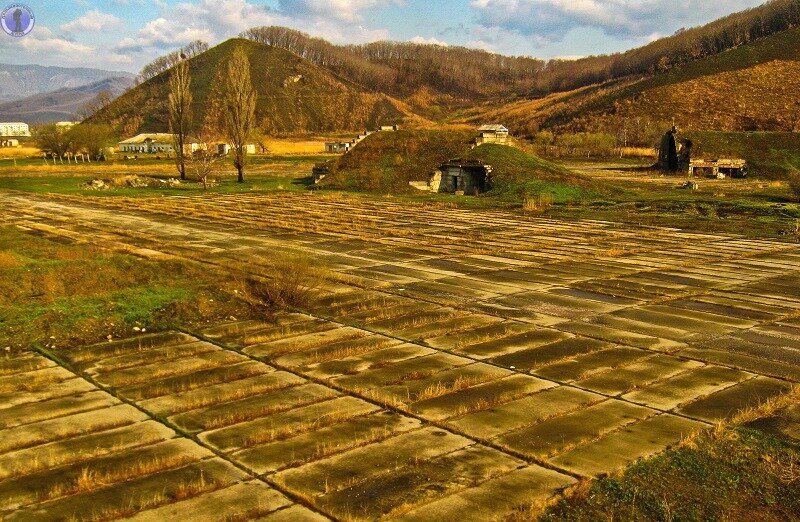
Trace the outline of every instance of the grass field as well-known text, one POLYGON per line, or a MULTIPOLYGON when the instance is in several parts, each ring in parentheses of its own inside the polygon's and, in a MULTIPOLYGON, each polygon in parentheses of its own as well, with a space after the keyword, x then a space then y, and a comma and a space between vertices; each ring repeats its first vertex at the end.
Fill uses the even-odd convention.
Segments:
MULTIPOLYGON (((699 179, 699 191, 677 189, 685 178, 665 176, 642 169, 643 162, 612 160, 589 163, 572 160, 559 164, 540 159, 515 148, 486 145, 463 154, 493 164, 495 189, 477 198, 411 191, 404 185, 392 196, 402 201, 478 209, 504 208, 521 210, 527 198, 545 195, 553 199, 534 213, 562 219, 600 219, 627 223, 676 227, 688 229, 739 233, 754 237, 797 238, 800 212, 796 197, 783 182, 756 178, 744 180, 717 180, 699 179)), ((16 168, 0 160, 0 188, 25 192, 110 197, 147 197, 158 196, 306 192, 311 185, 310 170, 313 165, 329 156, 294 154, 254 156, 243 184, 236 183, 233 168, 225 163, 213 178, 215 182, 206 192, 197 181, 190 180, 174 188, 162 182, 175 177, 174 165, 168 160, 118 161, 103 163, 44 166, 42 160, 24 160, 16 168), (151 187, 131 188, 124 182, 132 175, 152 180, 151 187), (86 184, 95 179, 105 180, 114 186, 108 190, 91 190, 86 184)), ((362 190, 361 197, 375 200, 385 196, 380 187, 389 190, 429 164, 435 165, 448 152, 418 157, 410 165, 393 165, 390 154, 374 143, 357 155, 340 158, 342 169, 327 182, 338 189, 362 190), (369 156, 374 153, 387 163, 385 174, 348 166, 365 154, 369 156), (339 182, 339 176, 347 176, 345 181, 339 182)), ((721 134, 710 137, 730 147, 742 147, 759 137, 744 138, 740 135, 721 134)), ((779 161, 774 151, 762 161, 779 161)), ((787 163, 795 160, 782 156, 787 163)))
MULTIPOLYGON (((537 518, 543 522, 561 521, 630 520, 793 520, 800 514, 800 441, 771 430, 755 429, 787 417, 788 409, 763 408, 747 414, 747 423, 721 424, 714 429, 687 438, 679 446, 653 458, 642 461, 619 473, 593 481, 583 482, 572 488, 566 497, 537 518)), ((800 398, 796 390, 792 398, 783 399, 788 408, 798 409, 800 398)), ((533 518, 522 513, 518 518, 522 520, 533 518)))
POLYGON ((34 343, 67 347, 100 341, 108 336, 123 337, 131 335, 134 327, 153 331, 223 319, 235 315, 241 317, 249 311, 241 302, 232 298, 233 282, 198 265, 175 261, 156 261, 119 253, 112 253, 92 247, 90 237, 84 244, 64 243, 22 232, 14 228, 0 227, 0 345, 15 348, 27 347, 34 343))

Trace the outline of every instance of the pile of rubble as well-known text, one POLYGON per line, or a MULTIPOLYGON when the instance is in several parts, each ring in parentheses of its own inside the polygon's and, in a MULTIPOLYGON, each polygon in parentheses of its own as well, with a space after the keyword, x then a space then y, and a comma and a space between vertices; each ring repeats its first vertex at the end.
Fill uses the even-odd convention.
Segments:
POLYGON ((176 188, 181 186, 182 182, 176 178, 166 178, 168 179, 134 176, 126 176, 114 179, 95 179, 88 182, 83 187, 87 189, 100 191, 118 188, 176 188))

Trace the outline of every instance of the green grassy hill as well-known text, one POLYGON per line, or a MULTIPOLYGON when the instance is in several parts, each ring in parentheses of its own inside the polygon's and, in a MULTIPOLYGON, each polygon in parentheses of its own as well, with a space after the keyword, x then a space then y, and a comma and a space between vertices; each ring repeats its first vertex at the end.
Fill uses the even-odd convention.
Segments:
POLYGON ((397 132, 385 132, 373 134, 331 165, 332 173, 323 181, 323 186, 331 188, 389 193, 404 193, 415 192, 409 186, 409 182, 426 180, 428 176, 444 162, 456 158, 481 160, 493 166, 493 189, 487 194, 512 202, 520 202, 526 195, 551 194, 555 201, 572 200, 599 189, 594 182, 563 167, 541 159, 515 147, 489 144, 472 148, 475 131, 402 130, 397 132))
POLYGON ((382 132, 373 134, 333 163, 331 175, 324 180, 324 186, 334 188, 350 190, 387 192, 394 193, 410 191, 408 182, 423 180, 443 162, 464 155, 469 149, 475 133, 471 131, 401 130, 396 132, 382 132))
POLYGON ((528 196, 543 194, 551 194, 555 202, 563 202, 578 199, 592 193, 596 193, 601 191, 597 183, 562 166, 545 160, 514 147, 491 144, 478 146, 463 157, 470 159, 478 159, 492 166, 493 170, 492 177, 493 188, 488 195, 518 201, 528 196))
MULTIPOLYGON (((357 131, 383 124, 401 123, 414 116, 402 103, 382 94, 367 92, 351 83, 341 79, 288 51, 241 39, 231 39, 189 60, 194 104, 195 126, 201 125, 209 107, 220 97, 219 86, 232 51, 237 47, 244 47, 251 61, 251 75, 258 97, 256 114, 258 128, 270 134, 339 131, 357 131)), ((125 137, 141 132, 166 132, 168 128, 168 110, 167 106, 169 71, 151 79, 126 93, 91 118, 91 122, 113 124, 125 137)))

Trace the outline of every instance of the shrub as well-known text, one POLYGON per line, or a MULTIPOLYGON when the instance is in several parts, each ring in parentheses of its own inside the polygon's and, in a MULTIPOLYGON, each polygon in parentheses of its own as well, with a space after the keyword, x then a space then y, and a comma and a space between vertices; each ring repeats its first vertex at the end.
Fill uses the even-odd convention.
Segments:
POLYGON ((523 196, 523 210, 530 212, 535 211, 541 211, 546 209, 553 205, 554 201, 554 196, 550 193, 531 194, 525 193, 523 196))
POLYGON ((800 199, 800 171, 795 171, 790 173, 787 180, 788 185, 791 192, 799 201, 800 199))
POLYGON ((271 315, 276 312, 282 310, 307 307, 320 285, 324 279, 324 270, 319 264, 307 256, 301 255, 292 256, 284 255, 263 262, 269 268, 266 275, 256 274, 248 275, 240 285, 240 295, 257 313, 271 315))

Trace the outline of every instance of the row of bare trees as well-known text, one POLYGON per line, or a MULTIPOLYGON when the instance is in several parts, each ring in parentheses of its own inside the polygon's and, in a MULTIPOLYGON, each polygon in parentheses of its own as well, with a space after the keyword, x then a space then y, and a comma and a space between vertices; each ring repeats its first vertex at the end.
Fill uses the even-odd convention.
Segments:
POLYGON ((460 96, 480 96, 505 93, 510 89, 518 89, 522 86, 530 87, 534 78, 547 65, 544 61, 528 57, 509 57, 478 50, 461 47, 395 42, 379 42, 363 45, 338 46, 290 28, 272 26, 268 27, 256 27, 242 33, 242 37, 264 44, 285 49, 360 85, 379 91, 402 95, 412 93, 423 87, 430 87, 442 92, 460 96))
POLYGON ((180 49, 163 56, 157 58, 143 67, 136 79, 140 82, 144 82, 162 73, 171 69, 182 61, 192 58, 208 50, 209 44, 200 40, 196 40, 180 49))
POLYGON ((222 105, 209 110, 197 136, 199 149, 191 154, 186 153, 190 130, 193 124, 191 81, 189 65, 187 60, 182 60, 172 67, 169 83, 169 123, 175 151, 176 167, 182 179, 186 179, 187 164, 206 188, 208 177, 216 164, 218 157, 212 149, 213 143, 222 137, 230 143, 238 182, 243 183, 247 157, 247 146, 254 133, 256 101, 256 94, 252 83, 249 59, 243 47, 237 47, 234 51, 220 82, 217 82, 217 92, 221 92, 222 105))
POLYGON ((295 30, 282 27, 257 27, 244 32, 241 36, 258 42, 288 50, 347 79, 368 87, 396 95, 410 94, 422 87, 430 87, 444 94, 477 98, 496 95, 540 95, 577 88, 619 78, 663 72, 675 66, 720 53, 747 43, 800 25, 800 0, 772 0, 760 6, 734 14, 701 27, 683 30, 670 37, 659 40, 640 48, 619 54, 592 56, 577 60, 556 59, 547 61, 526 57, 509 57, 472 49, 401 42, 378 42, 362 45, 339 46, 295 30))

